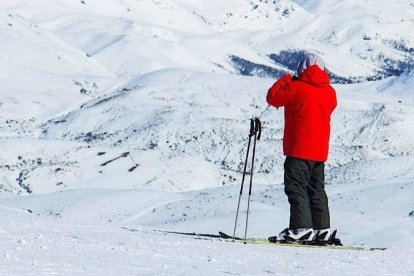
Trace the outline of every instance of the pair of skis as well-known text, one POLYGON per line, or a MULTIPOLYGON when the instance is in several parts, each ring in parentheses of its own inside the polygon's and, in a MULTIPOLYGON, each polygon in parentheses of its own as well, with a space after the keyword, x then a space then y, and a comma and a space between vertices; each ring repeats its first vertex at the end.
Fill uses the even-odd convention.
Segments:
MULTIPOLYGON (((244 239, 239 237, 234 237, 223 232, 219 232, 218 234, 204 234, 193 232, 185 232, 171 231, 155 230, 156 232, 160 232, 167 235, 175 235, 186 236, 193 239, 209 241, 229 242, 234 243, 253 244, 267 246, 293 247, 304 248, 334 249, 343 250, 370 251, 379 251, 386 250, 386 248, 378 247, 346 246, 348 245, 337 245, 331 241, 335 241, 335 233, 332 234, 332 240, 327 242, 303 241, 284 241, 278 240, 274 237, 264 238, 248 238, 244 239)), ((139 231, 139 230, 124 228, 125 230, 134 231, 139 231)))

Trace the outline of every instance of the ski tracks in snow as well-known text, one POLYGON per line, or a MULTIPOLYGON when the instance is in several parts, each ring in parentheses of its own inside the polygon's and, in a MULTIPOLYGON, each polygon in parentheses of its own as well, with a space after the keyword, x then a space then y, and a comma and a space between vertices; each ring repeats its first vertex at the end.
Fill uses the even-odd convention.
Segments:
POLYGON ((138 219, 154 209, 158 208, 165 205, 177 202, 186 200, 186 198, 182 198, 178 199, 172 200, 164 202, 154 205, 145 209, 137 214, 121 222, 122 223, 126 223, 134 221, 138 219))

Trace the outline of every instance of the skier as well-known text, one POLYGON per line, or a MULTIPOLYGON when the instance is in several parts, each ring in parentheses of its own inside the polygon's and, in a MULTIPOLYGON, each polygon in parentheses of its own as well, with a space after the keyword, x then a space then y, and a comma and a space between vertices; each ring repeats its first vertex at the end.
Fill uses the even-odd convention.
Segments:
POLYGON ((330 236, 330 217, 328 205, 328 200, 324 187, 324 163, 327 159, 328 154, 330 131, 330 117, 337 105, 336 92, 330 84, 328 75, 325 69, 324 61, 318 56, 314 54, 309 54, 299 62, 297 69, 297 76, 293 77, 289 74, 284 75, 269 89, 266 99, 269 104, 277 108, 284 107, 285 124, 284 131, 283 148, 286 158, 284 164, 284 180, 285 190, 290 206, 290 220, 289 227, 279 234, 279 240, 296 241, 308 241, 312 240, 327 241, 330 236))

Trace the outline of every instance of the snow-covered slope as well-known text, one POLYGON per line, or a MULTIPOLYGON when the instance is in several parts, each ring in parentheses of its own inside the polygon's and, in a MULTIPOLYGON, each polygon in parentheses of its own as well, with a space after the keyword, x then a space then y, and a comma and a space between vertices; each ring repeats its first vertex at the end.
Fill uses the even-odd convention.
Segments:
POLYGON ((1 238, 0 249, 2 253, 0 265, 0 275, 11 275, 43 274, 86 275, 138 275, 265 275, 269 274, 280 275, 331 275, 337 273, 344 275, 411 275, 414 269, 413 264, 409 260, 414 253, 411 248, 404 251, 405 259, 401 258, 401 251, 396 249, 377 252, 366 252, 314 249, 277 248, 255 245, 248 245, 198 240, 187 237, 169 235, 141 228, 131 230, 96 224, 77 224, 52 217, 37 216, 21 210, 0 206, 3 221, 8 223, 0 230, 1 238))
POLYGON ((397 78, 392 78, 381 87, 380 86, 379 91, 385 94, 391 94, 398 99, 399 98, 401 102, 411 102, 414 98, 414 71, 408 71, 397 78))
POLYGON ((121 0, 39 0, 33 1, 5 0, 0 3, 0 214, 0 250, 0 274, 20 274, 49 272, 96 274, 101 272, 132 274, 225 274, 301 274, 306 266, 308 274, 360 274, 358 268, 364 260, 367 274, 407 275, 414 271, 406 261, 413 258, 414 208, 414 130, 413 72, 414 37, 412 32, 414 5, 409 1, 281 1, 121 0), (246 148, 249 120, 253 116, 260 117, 264 126, 262 139, 258 144, 249 235, 263 237, 275 234, 287 226, 289 207, 283 191, 282 112, 268 107, 265 101, 266 90, 280 74, 293 70, 305 50, 319 53, 326 61, 337 91, 339 105, 332 119, 331 153, 327 165, 326 187, 330 198, 332 224, 346 244, 399 247, 384 253, 333 253, 320 250, 273 249, 257 246, 239 247, 207 242, 196 243, 188 239, 154 233, 153 229, 214 233, 221 229, 231 233, 246 148), (244 260, 244 269, 233 268, 246 251, 254 252, 255 258, 244 260), (181 267, 165 259, 172 253, 180 255, 181 267), (270 254, 279 270, 260 261, 270 254), (315 251, 323 261, 322 270, 315 263, 315 251), (61 255, 75 247, 83 254, 61 255), (225 263, 221 254, 234 255, 234 260, 225 263), (85 263, 84 254, 95 255, 94 261, 85 263), (298 254, 303 258, 295 263, 288 261, 298 254), (141 258, 140 269, 133 262, 141 258), (202 259, 188 262, 195 255, 202 259), (157 258, 161 264, 152 265, 157 258))
POLYGON ((233 72, 239 68, 240 59, 229 60, 230 55, 248 61, 250 66, 267 69, 269 75, 277 69, 291 69, 291 57, 297 55, 297 51, 304 50, 316 51, 326 59, 329 69, 336 74, 346 78, 353 77, 374 78, 401 73, 402 67, 412 67, 412 60, 414 37, 410 31, 413 23, 414 8, 409 1, 391 1, 362 2, 357 0, 347 1, 264 1, 260 0, 200 1, 181 1, 173 0, 153 1, 109 0, 104 2, 96 0, 80 1, 62 1, 40 0, 31 3, 5 0, 3 6, 54 33, 81 50, 118 75, 131 76, 163 68, 177 66, 198 70, 233 72), (50 12, 37 8, 40 6, 46 7, 50 12))
MULTIPOLYGON (((114 217, 107 214, 100 218, 100 222, 85 220, 81 221, 75 217, 90 218, 99 214, 94 211, 79 213, 79 209, 74 213, 58 210, 30 211, 20 209, 25 205, 19 204, 19 208, 3 206, 5 200, 1 198, 0 209, 2 216, 0 232, 0 249, 2 253, 0 257, 0 275, 54 275, 58 274, 71 275, 180 275, 309 275, 411 275, 414 270, 411 260, 414 255, 413 248, 397 248, 384 251, 352 251, 274 247, 194 239, 190 237, 169 235, 146 228, 116 227, 110 224, 102 224, 102 221, 114 218, 116 222, 124 217, 114 217), (71 216, 77 220, 66 219, 71 216)), ((88 191, 84 193, 72 194, 65 198, 61 196, 57 203, 61 206, 68 205, 70 198, 78 196, 91 204, 77 206, 89 209, 91 205, 105 207, 105 203, 112 205, 110 197, 116 199, 117 210, 124 210, 121 205, 128 206, 133 197, 143 199, 143 195, 132 191, 120 193, 115 191, 99 192, 88 191)), ((135 210, 145 212, 145 204, 136 204, 135 210)), ((44 206, 53 205, 48 197, 41 200, 44 206)), ((39 204, 29 200, 26 207, 35 205, 39 209, 39 204)), ((136 213, 137 220, 142 213, 136 213)))
POLYGON ((87 58, 85 54, 55 35, 46 31, 17 13, 0 11, 0 18, 1 22, 0 31, 1 42, 0 47, 0 57, 2 61, 0 67, 2 85, 1 90, 1 104, 0 115, 2 119, 24 120, 43 120, 69 110, 78 104, 104 91, 106 87, 112 83, 115 75, 96 62, 87 58))
MULTIPOLYGON (((262 118, 264 125, 263 138, 258 147, 257 180, 266 183, 281 183, 282 163, 281 143, 283 124, 282 113, 267 107, 264 99, 267 87, 271 86, 272 80, 178 70, 163 70, 132 79, 121 88, 109 94, 84 103, 81 107, 44 123, 41 127, 39 146, 27 148, 28 152, 22 147, 20 152, 11 147, 4 150, 6 156, 10 152, 12 162, 5 162, 16 175, 23 170, 27 171, 23 183, 38 193, 51 191, 42 180, 52 171, 54 184, 63 182, 57 189, 71 189, 86 181, 81 186, 107 185, 110 176, 133 178, 126 187, 135 187, 134 182, 145 183, 147 188, 182 191, 239 183, 244 159, 249 117, 254 115, 262 118), (130 156, 104 166, 100 165, 124 152, 130 152, 130 156), (65 142, 53 152, 46 149, 49 140, 65 142), (25 166, 24 160, 42 158, 43 162, 25 166), (127 172, 137 162, 139 166, 133 172, 127 172), (40 150, 41 142, 46 146, 40 150), (34 150, 39 153, 33 157, 34 150), (80 176, 73 179, 73 174, 80 176)), ((363 86, 338 86, 339 106, 334 116, 329 166, 336 171, 332 178, 351 177, 346 171, 357 162, 411 155, 413 151, 414 135, 409 126, 413 119, 413 109, 406 97, 395 98, 377 90, 381 83, 363 86)), ((15 179, 9 179, 8 186, 15 186, 15 179)), ((366 178, 378 176, 367 171, 366 178)), ((398 176, 400 166, 392 169, 398 176)))

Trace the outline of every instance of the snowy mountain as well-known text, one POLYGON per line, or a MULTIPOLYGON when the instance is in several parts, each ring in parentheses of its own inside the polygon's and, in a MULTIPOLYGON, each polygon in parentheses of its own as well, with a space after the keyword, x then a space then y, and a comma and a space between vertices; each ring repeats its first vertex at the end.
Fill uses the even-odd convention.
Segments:
MULTIPOLYGON (((18 1, 4 0, 0 4, 0 183, 1 237, 0 274, 27 274, 29 268, 39 274, 49 269, 66 274, 117 274, 124 265, 142 257, 141 263, 125 267, 124 274, 209 274, 213 273, 260 274, 266 273, 299 274, 308 266, 312 275, 318 273, 311 251, 276 249, 193 241, 185 237, 165 236, 152 230, 216 233, 220 230, 232 231, 247 141, 249 118, 259 116, 264 124, 262 140, 258 143, 251 218, 249 232, 251 236, 266 237, 282 230, 288 222, 289 207, 283 191, 282 112, 268 107, 265 100, 266 91, 281 74, 294 71, 298 59, 306 52, 316 52, 324 58, 338 94, 339 105, 332 119, 331 149, 326 172, 333 227, 338 228, 343 241, 347 244, 391 248, 381 253, 333 253, 333 260, 324 262, 322 273, 358 274, 357 265, 366 259, 367 274, 407 275, 414 272, 414 267, 405 261, 413 258, 414 230, 414 132, 411 127, 414 117, 414 35, 411 30, 414 22, 414 1, 353 1, 230 0, 226 1, 176 0, 85 0, 81 1, 55 0, 18 1), (97 257, 88 264, 78 255, 64 256, 60 254, 73 247, 97 257), (180 246, 180 261, 193 270, 184 270, 165 258, 180 246), (257 261, 268 255, 281 267, 282 272, 257 261), (239 258, 245 260, 250 268, 232 270, 239 258), (110 256, 116 256, 112 267, 98 268, 98 262, 110 262, 110 256), (303 263, 288 263, 295 254, 303 255, 303 263), (185 258, 195 253, 203 261, 192 263, 185 258), (242 256, 247 250, 255 252, 257 257, 247 260, 242 256), (150 255, 166 264, 154 266, 150 255), (227 265, 222 254, 235 256, 227 265), (168 253, 160 253, 163 245, 168 253), (154 253, 142 253, 138 248, 154 253), (47 258, 53 259, 49 268, 47 258)), ((317 250, 323 260, 331 253, 317 250)))

